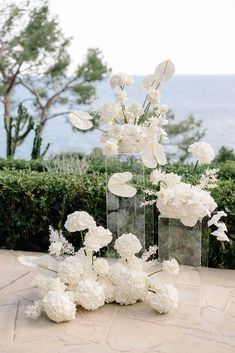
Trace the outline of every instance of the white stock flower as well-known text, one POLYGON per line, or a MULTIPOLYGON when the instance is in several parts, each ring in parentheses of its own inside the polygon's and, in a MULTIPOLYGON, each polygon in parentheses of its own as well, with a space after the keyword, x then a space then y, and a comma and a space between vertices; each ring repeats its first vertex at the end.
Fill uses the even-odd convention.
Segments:
POLYGON ((215 154, 213 149, 211 145, 205 142, 195 142, 189 146, 188 151, 192 154, 195 159, 199 161, 200 164, 209 164, 215 158, 215 154))
POLYGON ((42 312, 43 308, 41 300, 37 300, 39 301, 34 301, 34 303, 27 306, 25 312, 26 316, 31 319, 34 320, 38 319, 40 316, 42 312))
POLYGON ((163 147, 160 143, 151 141, 148 141, 143 147, 141 154, 142 161, 145 166, 149 168, 156 168, 158 164, 163 165, 167 164, 166 163, 166 158, 163 147))
POLYGON ((132 258, 134 255, 140 251, 142 247, 140 242, 138 238, 133 234, 131 233, 127 233, 129 234, 123 234, 122 236, 118 237, 115 243, 114 247, 120 256, 126 259, 132 258))
POLYGON ((128 172, 124 172, 122 173, 116 173, 111 176, 108 182, 108 188, 110 192, 117 196, 124 197, 131 197, 135 196, 137 192, 136 188, 132 186, 127 184, 128 182, 132 180, 133 176, 132 173, 128 172))
POLYGON ((75 319, 76 309, 75 304, 70 301, 69 297, 65 292, 61 291, 51 290, 53 291, 48 292, 46 296, 44 297, 42 302, 43 304, 44 310, 46 313, 49 319, 55 322, 62 322, 69 321, 75 319))
POLYGON ((169 284, 163 284, 155 287, 155 293, 149 292, 148 293, 146 297, 146 302, 159 313, 162 314, 168 313, 171 310, 177 308, 178 304, 178 294, 177 290, 173 285, 169 284))
POLYGON ((127 110, 133 114, 136 118, 139 118, 144 112, 144 110, 141 104, 137 102, 133 102, 128 106, 127 110))
POLYGON ((86 234, 85 236, 84 245, 87 251, 92 251, 96 252, 100 250, 102 248, 108 245, 112 240, 112 234, 109 230, 102 227, 103 226, 97 226, 99 227, 94 227, 90 229, 89 230, 86 234))
POLYGON ((101 285, 96 281, 88 279, 87 279, 80 281, 75 291, 74 295, 76 303, 82 306, 84 309, 89 310, 95 310, 104 305, 105 299, 104 291, 101 285))
POLYGON ((160 92, 159 90, 154 88, 155 87, 150 87, 148 91, 148 99, 151 103, 155 105, 155 104, 159 104, 160 103, 160 99, 161 97, 160 92))
POLYGON ((72 287, 77 285, 82 278, 82 276, 85 270, 83 265, 80 260, 77 256, 69 256, 59 263, 58 268, 58 276, 62 282, 67 284, 72 287))
POLYGON ((89 114, 85 112, 77 111, 79 112, 74 112, 70 114, 70 118, 69 118, 72 125, 81 130, 87 130, 91 128, 92 128, 93 124, 91 120, 94 118, 89 114))
POLYGON ((109 272, 109 264, 107 260, 103 258, 100 258, 96 259, 93 266, 94 266, 94 269, 97 274, 101 276, 107 275, 109 272))
POLYGON ((124 102, 126 100, 127 96, 127 92, 123 90, 119 90, 121 91, 115 92, 115 96, 117 100, 117 101, 124 102))
POLYGON ((102 107, 100 111, 101 118, 101 122, 106 123, 110 123, 116 118, 119 113, 120 109, 119 105, 115 103, 105 103, 102 107))
POLYGON ((113 139, 110 139, 106 141, 102 146, 102 150, 104 155, 108 155, 117 154, 118 152, 118 141, 113 139))
POLYGON ((66 217, 68 218, 67 219, 64 226, 69 232, 73 232, 85 230, 95 226, 96 224, 92 216, 90 216, 87 212, 83 211, 76 211, 66 217))
POLYGON ((119 87, 129 86, 133 84, 134 82, 134 81, 132 77, 124 73, 119 73, 115 74, 111 77, 110 84, 112 88, 119 87))
POLYGON ((50 255, 56 255, 54 256, 58 257, 60 256, 63 245, 61 242, 52 242, 50 245, 48 250, 50 255))
POLYGON ((177 275, 179 271, 179 267, 178 263, 176 259, 170 259, 172 260, 163 261, 163 271, 164 271, 172 275, 177 275))

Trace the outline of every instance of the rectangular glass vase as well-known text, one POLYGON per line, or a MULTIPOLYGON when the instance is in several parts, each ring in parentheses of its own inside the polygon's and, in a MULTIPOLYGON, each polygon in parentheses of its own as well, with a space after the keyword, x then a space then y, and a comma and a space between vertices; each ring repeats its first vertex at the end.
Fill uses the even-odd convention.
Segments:
MULTIPOLYGON (((114 243, 118 237, 125 233, 131 233, 137 236, 141 243, 143 252, 145 248, 154 243, 154 212, 153 207, 141 207, 141 203, 145 201, 145 195, 141 188, 137 187, 137 194, 133 197, 129 198, 117 196, 113 194, 106 187, 106 200, 107 222, 107 227, 112 233, 113 238, 112 242, 108 247, 106 255, 110 257, 117 257, 117 254, 114 248, 114 243)), ((107 184, 111 175, 115 173, 121 173, 127 171, 131 172, 134 176, 136 182, 140 185, 144 185, 144 168, 139 154, 123 154, 106 156, 106 172, 107 184)))
POLYGON ((171 258, 175 258, 179 263, 181 265, 185 265, 197 267, 204 266, 208 267, 208 230, 207 219, 200 220, 192 227, 185 226, 179 219, 170 218, 159 216, 158 221, 158 255, 160 261, 167 260, 171 258))

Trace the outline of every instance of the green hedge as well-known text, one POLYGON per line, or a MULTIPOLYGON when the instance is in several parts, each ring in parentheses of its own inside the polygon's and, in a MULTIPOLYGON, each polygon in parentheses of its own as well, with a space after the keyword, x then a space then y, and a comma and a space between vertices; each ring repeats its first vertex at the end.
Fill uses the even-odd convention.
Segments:
MULTIPOLYGON (((48 226, 51 225, 58 229, 63 229, 63 225, 68 214, 76 210, 86 210, 94 216, 98 223, 106 226, 105 181, 105 175, 101 173, 90 173, 79 176, 74 174, 70 175, 53 173, 39 172, 27 170, 9 170, 5 169, 0 172, 0 247, 5 248, 35 250, 41 251, 47 249, 48 243, 48 226)), ((218 188, 213 190, 213 195, 219 206, 219 210, 224 210, 228 213, 227 222, 231 243, 222 245, 211 236, 210 239, 210 265, 216 267, 235 268, 235 185, 233 179, 229 177, 229 180, 220 181, 218 188)), ((191 178, 192 167, 184 167, 180 167, 188 170, 187 179, 191 178)), ((79 237, 73 236, 72 241, 79 246, 79 237)), ((179 171, 179 165, 170 167, 172 171, 179 171)))

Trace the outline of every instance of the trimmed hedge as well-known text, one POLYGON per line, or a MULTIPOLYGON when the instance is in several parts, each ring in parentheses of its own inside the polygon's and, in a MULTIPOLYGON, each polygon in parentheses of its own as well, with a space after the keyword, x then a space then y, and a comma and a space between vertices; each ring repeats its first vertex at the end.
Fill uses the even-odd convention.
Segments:
MULTIPOLYGON (((106 226, 105 179, 104 173, 90 173, 83 175, 69 174, 71 175, 53 173, 39 172, 27 170, 9 170, 5 169, 0 172, 0 247, 5 248, 42 251, 47 249, 48 245, 48 226, 51 225, 61 230, 68 214, 76 210, 84 210, 92 214, 99 224, 106 226)), ((231 244, 222 244, 214 239, 214 237, 210 236, 210 245, 209 264, 214 267, 235 268, 235 184, 233 179, 229 177, 229 180, 220 181, 218 188, 214 189, 212 193, 220 209, 228 213, 227 224, 231 241, 231 244)), ((168 171, 183 172, 187 171, 186 179, 192 179, 192 166, 184 166, 177 165, 168 167, 168 171)), ((80 237, 73 236, 71 241, 78 246, 80 237)), ((227 172, 223 169, 227 178, 227 172)))

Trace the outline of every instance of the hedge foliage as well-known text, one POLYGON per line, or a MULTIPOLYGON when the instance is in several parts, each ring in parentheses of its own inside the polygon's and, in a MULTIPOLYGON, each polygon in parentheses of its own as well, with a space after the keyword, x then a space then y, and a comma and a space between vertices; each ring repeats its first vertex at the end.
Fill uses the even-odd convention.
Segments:
MULTIPOLYGON (((106 208, 105 197, 106 189, 105 174, 101 172, 89 172, 83 175, 73 174, 43 172, 41 167, 44 162, 38 161, 33 162, 19 161, 0 163, 0 185, 0 247, 5 248, 35 250, 41 251, 47 249, 48 243, 48 226, 51 225, 58 229, 62 229, 67 215, 76 210, 84 210, 92 214, 99 224, 106 226, 106 208), (37 171, 32 170, 34 166, 37 171)), ((234 181, 235 175, 235 161, 220 166, 220 174, 221 180, 217 188, 212 191, 213 196, 218 204, 220 210, 224 210, 228 215, 226 222, 231 240, 231 244, 222 244, 210 235, 210 267, 235 268, 235 185, 234 181)), ((177 172, 184 175, 186 180, 192 180, 193 166, 179 165, 166 166, 167 171, 177 172)), ((80 237, 73 236, 72 240, 78 247, 80 237)), ((97 162, 97 166, 102 164, 97 162)))

